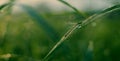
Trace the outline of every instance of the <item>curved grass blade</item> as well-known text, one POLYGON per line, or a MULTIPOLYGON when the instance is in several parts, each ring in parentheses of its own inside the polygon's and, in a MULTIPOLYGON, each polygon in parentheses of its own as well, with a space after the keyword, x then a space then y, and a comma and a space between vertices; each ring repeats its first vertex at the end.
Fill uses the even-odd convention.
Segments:
POLYGON ((0 6, 0 10, 1 10, 7 6, 9 5, 9 3, 5 3, 7 4, 4 4, 0 6))
POLYGON ((14 4, 13 5, 14 1, 9 1, 9 2, 4 4, 0 6, 0 11, 4 11, 8 14, 10 14, 12 10, 12 7, 14 4), (5 9, 4 10, 4 8, 5 8, 5 9))
POLYGON ((75 25, 74 24, 73 28, 72 28, 66 32, 63 36, 59 41, 60 42, 57 42, 54 46, 49 52, 43 59, 43 61, 44 61, 54 52, 56 48, 62 44, 73 32, 76 28, 79 28, 77 27, 81 25, 79 23, 75 25))
POLYGON ((43 29, 44 30, 46 31, 47 35, 50 35, 48 36, 52 38, 52 40, 56 41, 58 38, 57 32, 56 32, 54 28, 53 30, 53 27, 46 22, 43 17, 39 15, 37 11, 30 7, 26 5, 19 5, 33 18, 43 29))
POLYGON ((119 3, 118 5, 115 5, 109 8, 108 8, 101 12, 99 13, 105 13, 103 12, 109 11, 113 9, 118 8, 120 7, 119 3))
POLYGON ((84 12, 80 11, 76 8, 67 2, 63 0, 57 0, 59 1, 71 8, 79 15, 82 15, 85 19, 87 16, 84 12))
POLYGON ((0 6, 0 11, 4 9, 4 8, 9 6, 10 5, 11 5, 10 1, 9 3, 6 3, 0 6))
MULTIPOLYGON (((80 29, 84 27, 85 26, 86 26, 92 22, 96 19, 101 17, 112 12, 117 10, 120 9, 120 5, 119 7, 117 7, 113 9, 111 9, 109 8, 99 13, 93 15, 89 17, 82 22, 81 23, 79 22, 74 25, 73 26, 73 27, 66 32, 63 36, 62 38, 61 36, 61 40, 60 38, 59 42, 56 43, 53 47, 43 59, 43 61, 45 61, 56 49, 56 48, 62 44, 74 31, 79 28, 80 29)), ((114 7, 114 6, 113 5, 113 7, 114 7)))

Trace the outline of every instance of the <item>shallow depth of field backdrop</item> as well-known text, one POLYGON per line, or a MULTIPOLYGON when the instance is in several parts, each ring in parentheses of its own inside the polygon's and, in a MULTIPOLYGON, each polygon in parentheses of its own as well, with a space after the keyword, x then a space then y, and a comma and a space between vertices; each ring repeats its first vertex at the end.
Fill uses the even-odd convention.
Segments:
POLYGON ((0 0, 0 61, 120 61, 120 0, 0 0))

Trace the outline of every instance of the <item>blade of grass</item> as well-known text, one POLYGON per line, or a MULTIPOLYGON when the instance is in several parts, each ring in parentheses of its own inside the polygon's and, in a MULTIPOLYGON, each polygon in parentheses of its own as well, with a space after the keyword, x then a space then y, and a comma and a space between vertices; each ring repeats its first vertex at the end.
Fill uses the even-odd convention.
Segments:
POLYGON ((47 23, 43 17, 39 15, 37 11, 30 7, 25 5, 20 5, 20 7, 21 7, 34 19, 43 29, 44 30, 46 31, 47 35, 50 35, 48 36, 52 38, 53 41, 54 39, 54 41, 58 39, 58 37, 57 33, 53 27, 49 24, 47 23))
POLYGON ((60 41, 56 43, 53 47, 43 59, 43 61, 45 61, 51 54, 52 53, 54 52, 57 47, 63 43, 63 41, 65 41, 73 32, 76 28, 79 28, 77 27, 81 25, 79 23, 75 25, 74 24, 73 28, 72 28, 65 33, 65 35, 63 35, 63 36, 60 40, 60 41))
MULTIPOLYGON (((104 15, 114 11, 120 9, 120 5, 117 5, 113 6, 104 10, 101 12, 99 12, 95 14, 92 16, 91 15, 91 20, 89 20, 91 21, 87 20, 83 22, 84 24, 85 25, 86 25, 92 22, 96 19, 100 17, 104 16, 104 15), (93 18, 93 19, 92 20, 92 18, 93 18)), ((90 49, 88 45, 88 48, 85 53, 83 61, 92 61, 93 59, 93 49, 90 49)))
POLYGON ((120 6, 118 3, 117 5, 115 5, 113 6, 108 8, 101 12, 99 13, 105 13, 103 12, 109 11, 116 8, 119 8, 120 6))
POLYGON ((8 14, 10 14, 12 10, 12 6, 15 4, 13 4, 15 0, 13 1, 9 1, 9 2, 4 4, 0 6, 0 11, 4 11, 8 14), (4 8, 5 8, 5 9, 4 10, 4 8))
POLYGON ((8 3, 6 3, 0 6, 0 10, 1 10, 10 4, 8 3))
POLYGON ((62 44, 74 31, 79 28, 80 29, 84 27, 85 26, 86 26, 92 22, 96 19, 100 18, 101 17, 114 11, 120 9, 120 5, 119 7, 117 7, 113 9, 111 9, 109 8, 99 13, 93 15, 89 17, 82 22, 81 23, 79 22, 74 25, 73 26, 73 27, 66 32, 61 38, 59 41, 59 42, 56 43, 53 47, 43 59, 43 61, 45 61, 56 49, 56 48, 62 44), (109 10, 108 11, 108 9, 109 9, 109 10))
POLYGON ((59 1, 71 8, 78 14, 83 16, 85 19, 87 16, 84 12, 80 11, 76 8, 67 2, 63 0, 57 0, 59 1))
POLYGON ((110 12, 114 11, 120 8, 120 5, 115 5, 102 11, 95 14, 91 16, 87 19, 82 22, 82 25, 86 25, 91 22, 93 22, 94 19, 104 16, 104 15, 109 13, 110 12))

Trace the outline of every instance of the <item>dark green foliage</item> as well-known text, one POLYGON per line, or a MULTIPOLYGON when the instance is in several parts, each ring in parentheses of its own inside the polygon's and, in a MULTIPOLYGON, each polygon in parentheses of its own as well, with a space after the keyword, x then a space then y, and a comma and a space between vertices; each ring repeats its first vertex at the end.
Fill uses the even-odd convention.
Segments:
MULTIPOLYGON (((40 15, 36 10, 29 6, 25 5, 20 5, 20 6, 27 14, 10 15, 2 16, 2 18, 0 18, 0 61, 120 61, 119 55, 120 55, 119 51, 120 51, 120 25, 120 5, 116 5, 90 16, 85 18, 82 18, 83 21, 81 21, 81 18, 77 18, 77 16, 80 17, 80 16, 85 17, 83 13, 81 13, 74 7, 65 1, 61 0, 58 0, 73 9, 77 14, 69 13, 64 13, 53 15, 55 14, 44 14, 44 16, 40 15), (72 24, 66 23, 68 20, 75 22, 77 23, 70 25, 72 24), (69 20, 69 16, 72 16, 76 19, 70 18, 69 20), (30 16, 27 15, 29 14, 30 16), (53 41, 50 40, 52 39, 53 41)), ((10 5, 4 4, 1 6, 1 10, 7 6, 9 6, 10 5)), ((11 2, 15 2, 15 0, 11 0, 11 2)), ((11 8, 13 4, 9 7, 11 8)))

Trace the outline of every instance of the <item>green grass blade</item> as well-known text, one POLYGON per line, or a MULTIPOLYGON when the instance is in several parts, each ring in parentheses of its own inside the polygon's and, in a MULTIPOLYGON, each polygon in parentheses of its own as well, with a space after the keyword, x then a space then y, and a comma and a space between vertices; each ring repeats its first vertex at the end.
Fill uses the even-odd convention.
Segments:
POLYGON ((104 15, 114 11, 120 9, 120 5, 116 5, 114 6, 113 6, 104 10, 93 15, 88 18, 82 22, 82 26, 84 26, 90 23, 91 22, 92 22, 97 18, 104 16, 104 15))
POLYGON ((9 4, 10 3, 5 3, 7 4, 4 4, 0 6, 0 10, 1 10, 8 6, 9 4))
POLYGON ((60 39, 61 40, 54 45, 54 46, 44 58, 43 61, 45 61, 51 54, 52 53, 54 52, 56 48, 62 44, 63 42, 64 41, 69 37, 78 26, 79 26, 81 25, 77 24, 72 27, 74 28, 72 28, 66 32, 64 36, 60 39))
POLYGON ((15 0, 13 1, 9 1, 9 2, 4 4, 0 6, 0 11, 4 11, 8 14, 10 14, 12 10, 12 6, 15 4, 12 4, 16 1, 15 0), (4 8, 5 8, 5 9, 4 10, 4 8))
POLYGON ((120 5, 115 5, 111 7, 104 10, 105 11, 99 12, 102 13, 109 11, 113 9, 118 8, 120 7, 120 5))
POLYGON ((96 19, 104 16, 105 15, 117 10, 120 9, 120 7, 115 7, 117 8, 111 9, 109 8, 99 13, 93 15, 89 17, 82 22, 81 23, 77 23, 74 25, 73 26, 73 27, 66 32, 63 36, 62 38, 61 36, 61 40, 60 38, 59 42, 56 43, 53 47, 43 59, 43 61, 45 61, 56 49, 56 48, 62 44, 74 31, 79 28, 80 29, 85 26, 89 24, 95 20, 96 19), (108 9, 109 9, 109 10, 108 11, 108 9))
POLYGON ((52 38, 53 41, 54 39, 54 41, 58 39, 58 37, 57 33, 53 27, 49 24, 47 23, 43 17, 39 15, 37 11, 30 7, 25 5, 20 5, 31 17, 33 19, 43 28, 44 31, 45 29, 45 33, 46 32, 48 36, 52 38))
POLYGON ((59 1, 71 8, 78 14, 83 16, 85 19, 87 16, 84 12, 80 11, 76 8, 67 2, 63 0, 57 0, 59 1))

